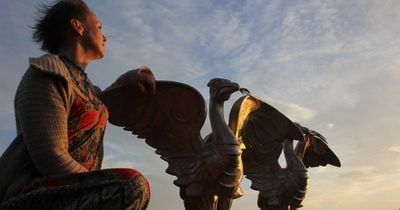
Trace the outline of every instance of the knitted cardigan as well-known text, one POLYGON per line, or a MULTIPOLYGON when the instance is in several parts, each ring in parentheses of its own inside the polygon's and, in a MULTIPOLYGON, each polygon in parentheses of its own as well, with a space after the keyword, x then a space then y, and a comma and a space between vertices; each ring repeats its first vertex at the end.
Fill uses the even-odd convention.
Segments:
MULTIPOLYGON (((74 160, 68 152, 68 116, 73 100, 73 94, 79 93, 75 86, 69 73, 64 64, 57 55, 48 54, 37 58, 29 58, 29 67, 22 79, 19 85, 16 93, 14 102, 17 132, 17 136, 0 158, 0 202, 4 201, 18 194, 24 186, 30 183, 33 178, 51 175, 62 175, 87 171, 84 167, 74 160)), ((133 70, 121 76, 112 86, 117 86, 122 85, 124 80, 128 79, 132 81, 132 77, 136 77, 138 70, 133 70)), ((98 94, 101 90, 96 88, 98 94)))

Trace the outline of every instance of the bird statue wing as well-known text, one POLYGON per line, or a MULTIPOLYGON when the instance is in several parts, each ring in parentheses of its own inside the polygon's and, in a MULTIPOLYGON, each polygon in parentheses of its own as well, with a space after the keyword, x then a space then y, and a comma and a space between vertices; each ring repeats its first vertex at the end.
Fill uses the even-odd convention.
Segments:
POLYGON ((333 151, 329 147, 326 138, 319 133, 313 130, 307 128, 297 123, 295 124, 303 131, 304 135, 304 141, 297 144, 295 149, 297 154, 302 160, 304 164, 307 168, 310 167, 326 166, 328 164, 335 166, 340 167, 341 165, 340 161, 333 151))
POLYGON ((288 139, 292 140, 295 139, 301 141, 303 140, 303 135, 301 131, 293 122, 280 112, 273 107, 262 101, 250 95, 242 97, 236 101, 232 108, 230 115, 229 124, 233 132, 239 140, 244 143, 245 149, 242 156, 244 167, 244 174, 253 181, 253 187, 258 188, 256 179, 261 176, 265 177, 266 173, 273 174, 280 168, 278 161, 278 159, 282 151, 284 139, 288 139))
POLYGON ((235 102, 231 111, 229 124, 234 134, 239 141, 242 141, 245 147, 242 156, 244 172, 247 178, 251 180, 251 188, 260 191, 258 200, 258 204, 261 209, 284 209, 285 206, 300 207, 305 195, 306 191, 308 175, 305 167, 295 153, 293 146, 293 140, 304 141, 303 132, 289 119, 285 115, 266 103, 250 95, 246 95, 235 102), (286 168, 281 168, 278 161, 280 155, 283 149, 287 164, 286 168))
POLYGON ((160 158, 168 162, 167 173, 177 176, 179 181, 183 182, 194 174, 199 167, 194 159, 203 143, 200 132, 206 117, 206 108, 204 99, 198 91, 188 85, 176 82, 168 81, 156 81, 157 88, 155 94, 145 94, 128 85, 112 87, 102 92, 100 99, 107 105, 109 112, 109 120, 111 124, 122 127, 126 130, 130 131, 139 138, 145 138, 145 142, 152 147, 156 148, 155 152, 161 156, 160 158))

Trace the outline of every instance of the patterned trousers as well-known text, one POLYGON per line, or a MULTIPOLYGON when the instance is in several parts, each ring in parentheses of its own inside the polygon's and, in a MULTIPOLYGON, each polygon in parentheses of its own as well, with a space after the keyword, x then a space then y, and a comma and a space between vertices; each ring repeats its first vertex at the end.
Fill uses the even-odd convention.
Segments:
POLYGON ((21 194, 0 204, 0 210, 94 210, 118 210, 122 209, 137 210, 146 209, 150 198, 150 190, 148 181, 138 171, 131 169, 106 169, 96 171, 66 175, 67 176, 53 176, 38 178, 34 180, 31 184, 22 190, 21 194))

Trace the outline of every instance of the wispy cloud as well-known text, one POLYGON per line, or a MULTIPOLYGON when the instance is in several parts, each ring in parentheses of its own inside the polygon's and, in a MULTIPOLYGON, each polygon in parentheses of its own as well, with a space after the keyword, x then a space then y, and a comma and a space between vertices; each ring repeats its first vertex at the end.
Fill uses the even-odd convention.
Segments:
MULTIPOLYGON (((150 65, 158 79, 182 81, 200 90, 207 101, 208 97, 207 81, 213 77, 224 77, 232 80, 247 88, 256 96, 272 105, 292 119, 320 132, 327 137, 330 146, 342 161, 343 167, 339 169, 331 167, 310 170, 310 190, 305 202, 305 209, 399 209, 396 196, 400 185, 396 178, 400 173, 396 168, 400 167, 398 138, 400 93, 400 62, 399 15, 400 3, 394 0, 313 1, 196 1, 186 0, 162 1, 146 1, 142 0, 97 2, 93 0, 86 0, 102 21, 108 40, 106 58, 89 66, 88 72, 93 82, 104 88, 125 71, 143 64, 150 65)), ((0 81, 0 151, 4 150, 15 133, 12 101, 17 84, 27 65, 27 58, 41 53, 31 41, 29 25, 32 24, 36 2, 23 0, 19 1, 4 1, 0 3, 0 26, 6 30, 0 30, 0 62, 2 67, 0 81)), ((154 194, 151 205, 156 209, 183 209, 177 188, 171 184, 173 177, 165 173, 166 164, 142 141, 114 126, 109 126, 105 140, 106 157, 104 167, 135 167, 151 178, 154 194)), ((256 193, 248 188, 246 180, 243 184, 246 195, 234 203, 233 210, 253 205, 256 210, 256 193)), ((239 96, 235 94, 225 108, 228 112, 231 103, 239 96)), ((207 121, 202 132, 207 133, 210 129, 207 121)))
POLYGON ((394 202, 396 196, 391 194, 396 192, 400 183, 396 177, 400 175, 398 170, 394 170, 390 172, 377 170, 375 167, 360 167, 359 168, 347 169, 342 169, 338 176, 337 170, 330 170, 330 176, 323 176, 323 179, 316 178, 311 168, 311 177, 309 194, 305 201, 305 204, 313 209, 317 209, 331 204, 330 209, 377 209, 382 208, 382 205, 395 209, 397 208, 398 203, 394 202), (365 202, 367 197, 374 200, 374 202, 365 202), (328 196, 333 193, 336 196, 328 196))

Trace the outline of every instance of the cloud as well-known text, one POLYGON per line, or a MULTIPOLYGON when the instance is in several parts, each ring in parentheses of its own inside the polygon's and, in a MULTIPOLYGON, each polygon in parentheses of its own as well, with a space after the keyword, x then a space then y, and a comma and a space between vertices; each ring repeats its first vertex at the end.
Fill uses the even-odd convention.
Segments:
POLYGON ((312 209, 318 209, 324 206, 331 204, 330 209, 375 209, 382 208, 382 205, 395 209, 398 203, 394 202, 395 196, 390 193, 394 193, 399 190, 399 182, 397 178, 400 175, 398 170, 391 173, 387 173, 384 171, 380 171, 373 167, 358 167, 360 168, 346 169, 340 169, 339 175, 334 171, 338 171, 338 169, 332 168, 330 176, 323 176, 323 178, 316 177, 311 168, 311 170, 309 191, 304 204, 312 209), (374 202, 367 204, 365 198, 374 199, 374 202), (387 183, 393 183, 388 185, 387 183), (332 196, 333 193, 336 196, 332 196))
MULTIPOLYGON (((399 39, 400 5, 397 1, 356 0, 352 1, 265 1, 261 0, 247 1, 192 1, 188 0, 160 1, 105 1, 100 4, 93 0, 87 0, 89 4, 102 20, 108 40, 106 59, 89 65, 88 72, 92 81, 104 88, 125 71, 143 64, 150 65, 158 79, 179 81, 190 84, 200 91, 207 100, 208 94, 206 83, 213 77, 224 77, 232 80, 247 88, 256 96, 269 103, 294 120, 302 122, 326 136, 330 145, 342 162, 342 168, 326 168, 310 169, 310 190, 305 202, 305 209, 399 209, 397 199, 400 184, 398 180, 400 164, 398 158, 398 128, 400 81, 399 39)), ((15 134, 12 100, 17 84, 27 65, 27 58, 41 53, 31 41, 29 25, 33 22, 34 1, 2 1, 0 9, 0 25, 8 30, 0 30, 0 62, 2 66, 0 81, 0 149, 4 149, 15 134)), ((152 180, 154 193, 151 209, 184 209, 177 188, 171 184, 174 178, 164 172, 166 165, 144 142, 119 128, 109 126, 105 139, 105 154, 104 167, 132 167, 144 172, 152 180)), ((233 210, 256 205, 257 193, 247 188, 249 184, 244 182, 245 196, 233 203, 233 210)), ((210 129, 207 121, 202 132, 207 133, 210 129)), ((234 95, 226 107, 236 99, 239 95, 234 95)))
MULTIPOLYGON (((152 68, 157 78, 162 79, 182 81, 188 82, 189 81, 193 82, 195 86, 205 85, 206 81, 202 80, 196 84, 199 79, 205 76, 211 70, 192 56, 191 47, 193 41, 197 35, 196 23, 193 24, 184 22, 178 12, 183 5, 176 8, 177 5, 173 3, 146 3, 137 1, 131 2, 122 2, 118 8, 121 12, 113 18, 104 21, 104 27, 107 31, 109 39, 108 54, 114 62, 127 66, 134 65, 146 64, 152 68)), ((184 5, 190 10, 194 6, 187 1, 184 5)), ((122 73, 122 69, 112 73, 116 76, 122 73)), ((181 12, 186 8, 181 8, 181 12)))
POLYGON ((395 152, 400 153, 400 145, 395 145, 390 147, 389 146, 388 151, 393 152, 395 152))
POLYGON ((287 105, 289 109, 287 115, 294 117, 292 118, 297 120, 295 121, 304 121, 312 119, 316 114, 315 111, 312 110, 293 103, 291 103, 287 105))
POLYGON ((244 46, 248 44, 249 40, 249 34, 250 32, 242 22, 240 18, 234 14, 228 12, 223 10, 214 10, 210 16, 200 23, 200 27, 199 32, 201 32, 197 34, 197 39, 199 42, 200 47, 204 48, 205 53, 211 53, 213 57, 221 57, 229 55, 240 49, 244 46))
POLYGON ((285 115, 289 117, 292 121, 301 122, 307 121, 312 119, 313 118, 317 115, 316 111, 306 107, 300 105, 295 103, 278 101, 270 98, 266 98, 268 99, 260 99, 265 101, 268 103, 273 104, 273 106, 285 115))

